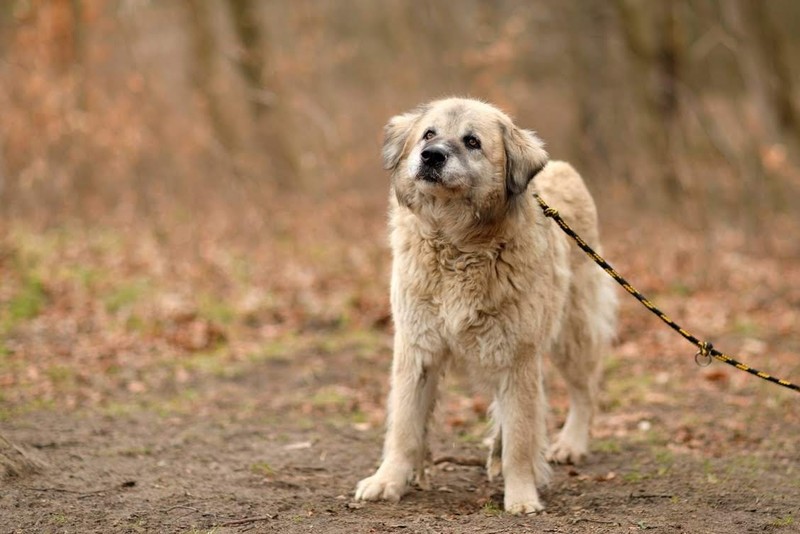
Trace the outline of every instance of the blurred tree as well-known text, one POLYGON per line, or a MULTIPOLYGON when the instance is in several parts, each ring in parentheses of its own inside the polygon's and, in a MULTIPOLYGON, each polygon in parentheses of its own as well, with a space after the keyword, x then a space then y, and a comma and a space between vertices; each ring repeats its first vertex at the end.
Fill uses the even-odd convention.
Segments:
POLYGON ((237 55, 237 62, 249 91, 248 100, 252 107, 254 115, 259 116, 268 108, 274 98, 274 93, 269 92, 265 77, 265 59, 264 54, 267 44, 264 38, 257 14, 256 3, 251 0, 228 0, 228 5, 240 46, 237 55))
POLYGON ((227 3, 238 42, 238 48, 236 58, 239 70, 244 80, 247 97, 256 126, 253 142, 256 153, 267 152, 270 163, 267 170, 278 183, 288 186, 297 182, 286 178, 295 175, 300 171, 289 137, 283 132, 290 121, 281 98, 278 82, 272 74, 268 64, 270 48, 266 28, 260 19, 257 7, 259 3, 252 0, 228 0, 227 3))
MULTIPOLYGON (((8 50, 8 44, 10 40, 11 32, 13 21, 14 0, 0 3, 0 51, 4 52, 8 50)), ((4 131, 0 128, 0 205, 5 205, 6 201, 7 188, 8 182, 5 152, 6 146, 4 131)), ((5 68, 0 67, 0 75, 4 74, 5 68)))
POLYGON ((86 33, 83 0, 70 0, 70 5, 72 24, 72 37, 71 41, 72 53, 72 64, 71 68, 73 73, 77 79, 77 106, 80 111, 86 111, 87 105, 86 82, 87 73, 86 70, 86 33))
POLYGON ((566 147, 565 157, 579 158, 588 175, 607 174, 644 205, 674 208, 688 190, 699 205, 724 196, 728 206, 751 203, 765 190, 768 202, 783 203, 794 186, 797 159, 783 157, 800 143, 797 58, 800 40, 791 30, 800 23, 800 3, 792 0, 719 0, 536 2, 518 0, 411 3, 398 0, 377 4, 368 0, 269 2, 246 0, 163 2, 124 0, 0 0, 0 110, 0 177, 8 210, 40 209, 45 213, 66 204, 104 206, 99 191, 113 201, 121 191, 170 191, 161 198, 207 194, 195 184, 204 180, 219 192, 219 176, 230 176, 231 198, 266 198, 278 188, 307 188, 323 195, 349 187, 381 193, 386 181, 376 180, 380 126, 390 114, 428 99, 451 94, 473 95, 493 101, 542 131, 554 153, 566 147))
POLYGON ((732 34, 736 46, 735 53, 738 60, 746 91, 753 99, 758 120, 760 142, 766 145, 772 145, 779 142, 779 127, 777 113, 770 97, 767 76, 767 67, 764 63, 765 51, 759 47, 764 43, 757 40, 757 27, 760 23, 751 17, 761 10, 754 8, 745 0, 735 0, 733 1, 721 1, 720 4, 727 29, 732 34))
POLYGON ((762 103, 765 123, 775 130, 771 135, 796 143, 800 142, 800 115, 794 96, 795 90, 791 71, 788 64, 785 43, 788 41, 771 19, 769 2, 758 0, 737 0, 735 7, 742 13, 737 18, 741 20, 740 37, 751 50, 756 60, 754 65, 748 65, 748 70, 753 69, 759 75, 759 80, 763 80, 764 87, 758 86, 757 91, 764 91, 762 103))
POLYGON ((599 165, 609 174, 617 170, 612 163, 614 153, 609 144, 628 134, 627 129, 617 127, 614 110, 609 113, 607 109, 615 104, 612 92, 614 69, 608 36, 612 31, 609 8, 609 4, 601 0, 587 0, 579 5, 575 3, 566 3, 563 7, 561 24, 566 28, 572 28, 569 39, 570 52, 573 58, 570 84, 574 93, 577 112, 576 128, 577 157, 581 166, 588 168, 593 165, 599 165))
POLYGON ((659 183, 666 189, 672 201, 676 200, 683 190, 678 169, 681 140, 679 87, 682 74, 681 60, 685 46, 680 21, 676 13, 680 1, 659 2, 654 9, 652 3, 635 0, 616 0, 615 5, 621 24, 622 33, 631 61, 634 79, 629 81, 637 88, 644 136, 640 137, 641 142, 648 143, 648 158, 654 162, 659 183))
POLYGON ((188 26, 193 63, 192 78, 196 90, 201 100, 216 138, 229 154, 235 152, 238 147, 238 142, 233 125, 229 123, 228 119, 222 107, 221 99, 217 93, 214 82, 217 75, 215 66, 217 49, 217 40, 215 35, 212 17, 213 4, 203 0, 190 0, 187 4, 188 10, 188 26))
POLYGON ((787 145, 797 158, 800 138, 800 122, 794 98, 794 86, 792 76, 785 58, 785 44, 788 40, 771 19, 769 12, 769 3, 750 0, 732 0, 719 2, 724 27, 730 36, 731 47, 745 92, 742 105, 738 106, 740 121, 747 131, 738 157, 742 187, 741 211, 749 239, 757 243, 764 224, 763 211, 766 207, 785 205, 786 184, 780 182, 776 173, 783 165, 787 145))

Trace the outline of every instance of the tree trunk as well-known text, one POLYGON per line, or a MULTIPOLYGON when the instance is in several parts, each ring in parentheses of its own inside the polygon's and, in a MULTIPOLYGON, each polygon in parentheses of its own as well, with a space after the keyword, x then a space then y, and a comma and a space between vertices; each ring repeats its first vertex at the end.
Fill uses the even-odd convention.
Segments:
MULTIPOLYGON (((227 2, 239 48, 237 63, 247 91, 247 95, 255 125, 255 131, 252 137, 254 145, 250 153, 262 153, 261 147, 267 147, 268 163, 257 163, 256 167, 266 167, 274 182, 289 188, 296 183, 300 168, 291 140, 287 133, 290 129, 291 117, 282 98, 278 80, 272 75, 269 66, 269 45, 267 32, 258 15, 258 2, 251 0, 228 0, 227 2)), ((261 173, 257 173, 257 178, 261 178, 261 173)))
MULTIPOLYGON (((682 188, 676 168, 679 152, 676 147, 679 137, 679 104, 677 88, 680 74, 679 59, 681 55, 677 16, 673 2, 660 2, 654 10, 652 3, 645 3, 634 0, 616 0, 615 5, 620 22, 622 33, 631 61, 634 76, 630 81, 639 91, 638 104, 642 117, 642 138, 649 141, 648 160, 657 167, 656 176, 663 192, 665 190, 670 198, 670 207, 677 200, 682 188)), ((652 182, 648 181, 648 190, 652 190, 652 182)))
POLYGON ((594 0, 577 5, 566 4, 563 23, 566 27, 570 25, 577 30, 569 35, 569 44, 574 66, 571 76, 571 84, 574 92, 575 104, 577 110, 576 133, 578 161, 583 166, 600 165, 606 175, 615 171, 613 163, 615 151, 608 146, 619 141, 619 135, 627 135, 627 129, 617 129, 614 110, 607 109, 615 104, 609 93, 610 81, 613 74, 608 71, 611 67, 609 59, 610 54, 607 36, 610 30, 608 11, 605 2, 594 0))
POLYGON ((265 77, 265 61, 264 52, 265 42, 261 27, 257 16, 256 5, 252 0, 228 0, 227 4, 232 18, 235 32, 239 41, 239 51, 237 55, 237 62, 249 92, 248 98, 255 117, 259 118, 269 106, 270 102, 274 97, 274 93, 269 93, 265 77))
POLYGON ((238 145, 234 130, 225 116, 214 83, 216 74, 215 64, 216 42, 210 10, 214 4, 201 0, 190 0, 188 4, 190 12, 188 22, 192 52, 194 61, 193 70, 193 81, 209 119, 213 131, 218 141, 229 153, 234 152, 238 145))
POLYGON ((784 45, 786 36, 782 36, 768 14, 769 4, 760 0, 745 0, 742 5, 743 13, 751 29, 752 38, 761 57, 760 63, 766 76, 769 104, 772 108, 778 132, 783 139, 787 139, 796 143, 800 143, 800 113, 793 97, 794 93, 794 86, 791 72, 788 65, 786 50, 784 45))

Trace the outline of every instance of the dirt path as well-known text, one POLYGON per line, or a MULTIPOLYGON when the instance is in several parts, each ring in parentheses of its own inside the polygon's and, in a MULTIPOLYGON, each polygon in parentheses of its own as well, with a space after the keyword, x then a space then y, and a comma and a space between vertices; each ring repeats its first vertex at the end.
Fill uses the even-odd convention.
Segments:
MULTIPOLYGON (((99 410, 63 412, 56 410, 33 411, 4 422, 0 428, 8 438, 30 449, 50 466, 42 474, 3 481, 0 496, 0 532, 164 532, 187 533, 270 532, 633 532, 796 532, 800 518, 800 428, 795 397, 749 381, 731 392, 695 374, 693 379, 651 385, 645 397, 609 396, 605 414, 598 419, 593 455, 585 467, 556 466, 553 485, 544 495, 548 511, 540 516, 517 518, 502 514, 502 485, 486 482, 483 468, 444 462, 434 470, 432 491, 413 490, 400 504, 354 503, 351 496, 354 484, 374 467, 381 446, 380 412, 365 413, 364 406, 381 405, 389 356, 385 347, 368 356, 357 346, 331 352, 321 350, 286 359, 241 363, 223 376, 209 375, 185 386, 191 395, 121 401, 99 410), (742 395, 756 398, 756 402, 741 402, 742 395)), ((484 423, 455 379, 443 398, 434 436, 434 455, 481 460, 486 453, 479 436, 484 423)), ((619 365, 612 371, 623 384, 632 379, 635 366, 619 365)), ((555 419, 563 415, 563 394, 554 386, 555 419)))

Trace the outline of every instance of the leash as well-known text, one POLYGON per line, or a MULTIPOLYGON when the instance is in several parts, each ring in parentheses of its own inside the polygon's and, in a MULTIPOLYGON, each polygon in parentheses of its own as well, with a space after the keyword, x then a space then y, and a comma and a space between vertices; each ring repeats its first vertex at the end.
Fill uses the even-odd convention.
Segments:
POLYGON ((712 358, 733 366, 738 369, 796 392, 800 392, 800 386, 785 380, 775 377, 751 367, 715 349, 710 342, 700 340, 671 319, 629 283, 607 262, 582 239, 563 219, 556 210, 550 206, 535 192, 534 197, 538 202, 546 217, 552 218, 565 233, 574 240, 579 247, 597 264, 630 294, 671 328, 697 347, 698 351, 695 356, 696 363, 701 366, 707 366, 712 362, 712 358))

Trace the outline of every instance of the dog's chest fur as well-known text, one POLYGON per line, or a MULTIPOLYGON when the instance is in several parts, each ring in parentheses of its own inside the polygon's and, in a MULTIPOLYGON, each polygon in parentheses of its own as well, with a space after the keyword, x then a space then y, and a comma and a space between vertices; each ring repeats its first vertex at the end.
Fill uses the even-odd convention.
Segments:
POLYGON ((393 303, 396 322, 411 324, 416 332, 422 332, 418 342, 436 351, 441 343, 452 352, 470 359, 477 357, 481 363, 490 367, 508 364, 506 360, 499 360, 517 352, 520 344, 549 337, 544 331, 554 320, 546 310, 553 308, 552 301, 566 286, 569 274, 559 273, 552 267, 564 262, 554 262, 546 257, 557 252, 543 238, 539 244, 542 254, 531 254, 530 242, 522 245, 513 239, 499 239, 479 245, 457 247, 441 238, 425 236, 416 232, 402 232, 402 239, 395 240, 395 268, 393 278, 393 303), (563 289, 554 292, 557 286, 563 289))

